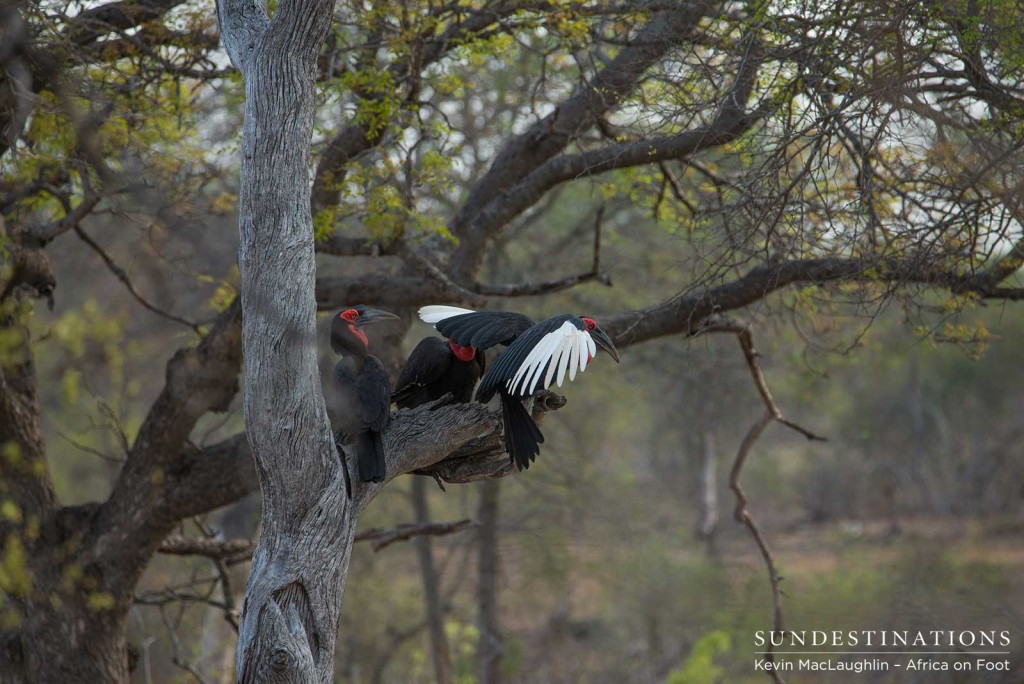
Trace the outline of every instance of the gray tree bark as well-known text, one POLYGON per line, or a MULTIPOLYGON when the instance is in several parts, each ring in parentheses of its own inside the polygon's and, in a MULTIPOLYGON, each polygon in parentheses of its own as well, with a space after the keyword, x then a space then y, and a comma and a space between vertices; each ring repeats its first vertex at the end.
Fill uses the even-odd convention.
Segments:
POLYGON ((315 77, 316 57, 331 24, 332 0, 283 0, 270 20, 264 3, 257 0, 224 0, 218 4, 222 38, 230 58, 243 75, 246 95, 239 206, 243 357, 246 369, 243 402, 246 429, 263 495, 263 530, 254 557, 242 610, 236 666, 240 681, 329 682, 333 676, 333 655, 342 595, 354 535, 355 517, 346 494, 317 366, 314 238, 310 209, 310 147, 316 103, 315 77))

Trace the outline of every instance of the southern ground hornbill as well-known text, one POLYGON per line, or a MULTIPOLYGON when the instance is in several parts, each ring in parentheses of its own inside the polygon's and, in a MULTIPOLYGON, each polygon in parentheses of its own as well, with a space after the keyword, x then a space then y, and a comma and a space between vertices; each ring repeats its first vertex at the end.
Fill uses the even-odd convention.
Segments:
POLYGON ((438 337, 423 338, 410 355, 401 369, 397 383, 398 388, 391 397, 399 408, 413 408, 438 399, 450 393, 456 403, 467 403, 472 399, 473 389, 485 370, 485 358, 483 353, 472 347, 466 347, 438 337))
POLYGON ((499 344, 508 345, 521 333, 533 325, 532 319, 520 314, 501 312, 478 312, 447 306, 424 306, 419 311, 421 319, 428 323, 438 323, 439 329, 446 324, 438 322, 457 316, 462 323, 453 339, 451 334, 441 331, 448 339, 433 337, 424 338, 413 351, 402 368, 397 383, 398 388, 392 396, 399 408, 411 408, 436 400, 449 393, 456 403, 466 403, 472 400, 474 387, 484 373, 486 366, 484 350, 499 344))
POLYGON ((334 395, 332 405, 335 411, 341 439, 352 445, 357 455, 359 475, 362 481, 383 482, 385 475, 385 462, 381 435, 387 427, 390 415, 390 385, 388 376, 381 361, 368 353, 368 338, 361 328, 380 321, 398 319, 395 314, 358 305, 341 311, 333 318, 331 330, 331 344, 334 351, 343 356, 334 369, 334 395))
POLYGON ((487 404, 497 392, 502 407, 505 447, 515 465, 522 471, 539 453, 539 444, 545 440, 521 401, 539 390, 546 389, 553 383, 561 386, 567 374, 572 381, 578 372, 585 369, 596 353, 598 346, 605 350, 618 362, 617 351, 607 334, 593 319, 569 314, 558 315, 537 323, 522 314, 507 312, 475 312, 454 307, 428 306, 420 310, 420 318, 431 324, 456 347, 470 347, 480 350, 499 344, 508 345, 508 349, 484 375, 476 392, 477 400, 487 404))

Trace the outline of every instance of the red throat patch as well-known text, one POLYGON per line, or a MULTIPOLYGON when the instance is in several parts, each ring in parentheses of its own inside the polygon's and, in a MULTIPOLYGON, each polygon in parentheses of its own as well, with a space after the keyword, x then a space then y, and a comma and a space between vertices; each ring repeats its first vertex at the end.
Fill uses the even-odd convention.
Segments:
POLYGON ((364 346, 368 347, 368 339, 365 333, 354 325, 350 324, 348 327, 351 332, 363 342, 364 346))
POLYGON ((448 344, 454 355, 461 361, 468 362, 474 359, 476 350, 471 346, 461 346, 449 340, 448 344))

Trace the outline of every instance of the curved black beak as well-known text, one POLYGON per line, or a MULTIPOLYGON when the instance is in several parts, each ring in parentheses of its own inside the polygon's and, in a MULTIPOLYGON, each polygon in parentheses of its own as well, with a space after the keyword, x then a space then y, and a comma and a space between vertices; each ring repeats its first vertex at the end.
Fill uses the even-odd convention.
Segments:
POLYGON ((356 327, 361 328, 374 323, 389 320, 398 320, 399 316, 382 310, 372 309, 364 309, 354 323, 356 327))
POLYGON ((619 361, 619 356, 615 347, 610 338, 604 330, 598 327, 591 332, 591 335, 597 345, 606 351, 615 361, 617 364, 619 361))

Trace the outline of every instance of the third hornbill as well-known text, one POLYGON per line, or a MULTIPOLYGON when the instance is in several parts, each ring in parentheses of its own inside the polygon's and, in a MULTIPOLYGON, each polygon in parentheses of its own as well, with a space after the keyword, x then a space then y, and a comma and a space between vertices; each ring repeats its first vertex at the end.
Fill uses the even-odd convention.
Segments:
POLYGON ((476 394, 477 400, 487 404, 497 392, 502 406, 505 447, 517 467, 522 471, 539 453, 539 445, 545 439, 521 401, 539 390, 546 389, 554 382, 560 387, 567 373, 573 381, 577 371, 583 371, 595 354, 598 346, 605 350, 618 362, 618 353, 606 332, 591 318, 565 314, 558 315, 537 323, 522 314, 507 312, 475 312, 453 307, 433 306, 420 309, 421 320, 434 324, 438 331, 456 345, 484 349, 499 344, 508 345, 508 349, 484 375, 476 394))
POLYGON ((341 311, 333 318, 331 330, 331 344, 334 351, 342 355, 334 370, 335 402, 340 431, 356 451, 360 480, 372 482, 383 482, 385 475, 385 465, 382 436, 390 417, 390 385, 388 376, 381 361, 368 353, 368 339, 362 327, 385 320, 397 320, 397 315, 359 305, 341 311))
POLYGON ((397 383, 398 388, 391 396, 398 407, 410 409, 451 394, 456 403, 466 403, 471 400, 474 387, 485 370, 485 359, 483 353, 472 347, 465 347, 438 337, 423 338, 410 355, 401 369, 397 383))
POLYGON ((397 382, 398 388, 392 396, 399 408, 412 408, 438 399, 450 393, 455 403, 468 403, 472 398, 474 388, 486 369, 485 350, 498 344, 508 345, 520 334, 535 323, 529 317, 519 314, 503 312, 479 312, 448 306, 425 306, 418 311, 422 321, 446 328, 441 331, 448 339, 425 337, 415 348, 403 366, 397 382), (440 321, 452 321, 452 317, 458 317, 462 324, 454 334, 459 342, 447 333, 449 322, 441 325, 440 321))

